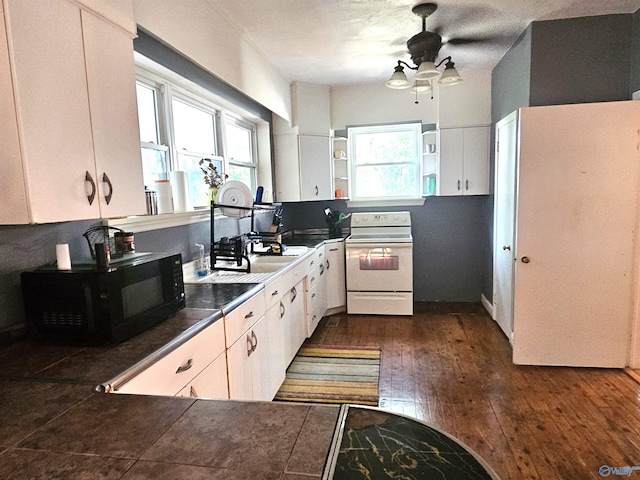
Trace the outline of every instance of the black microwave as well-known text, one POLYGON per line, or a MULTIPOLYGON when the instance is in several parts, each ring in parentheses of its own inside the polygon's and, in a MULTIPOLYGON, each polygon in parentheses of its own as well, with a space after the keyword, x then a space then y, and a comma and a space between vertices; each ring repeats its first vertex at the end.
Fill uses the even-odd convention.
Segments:
POLYGON ((181 254, 133 253, 112 262, 107 268, 97 270, 95 262, 73 263, 71 270, 59 270, 52 264, 21 273, 21 285, 27 322, 31 334, 37 339, 48 339, 76 344, 96 344, 119 343, 138 334, 167 318, 185 306, 185 298, 181 254))

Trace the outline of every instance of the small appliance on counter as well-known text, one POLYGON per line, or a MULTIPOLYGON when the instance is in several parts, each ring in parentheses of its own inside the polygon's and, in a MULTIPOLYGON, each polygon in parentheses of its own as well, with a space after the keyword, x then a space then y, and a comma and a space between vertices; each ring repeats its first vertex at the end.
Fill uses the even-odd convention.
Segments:
POLYGON ((33 336, 39 339, 49 339, 65 343, 82 344, 96 344, 119 343, 144 331, 185 307, 185 298, 181 255, 160 253, 130 253, 112 261, 104 268, 99 269, 94 261, 74 262, 70 270, 59 270, 55 264, 43 266, 35 270, 21 273, 21 285, 27 322, 33 336))
POLYGON ((345 214, 336 210, 332 210, 329 208, 324 209, 325 217, 325 221, 329 228, 329 238, 337 238, 341 237, 341 230, 339 224, 344 220, 348 219, 352 214, 345 214))

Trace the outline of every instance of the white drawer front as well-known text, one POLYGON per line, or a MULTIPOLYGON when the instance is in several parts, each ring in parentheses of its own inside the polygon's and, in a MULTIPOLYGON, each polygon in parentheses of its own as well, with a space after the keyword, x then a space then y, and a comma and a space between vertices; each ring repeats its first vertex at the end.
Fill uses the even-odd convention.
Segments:
POLYGON ((265 314, 265 299, 264 292, 260 292, 248 300, 225 316, 224 321, 226 337, 226 347, 229 348, 235 342, 254 324, 265 314))
POLYGON ((217 357, 225 351, 224 334, 224 323, 219 320, 188 341, 165 356, 118 389, 117 393, 149 394, 154 395, 175 395, 186 385, 201 372, 217 357))

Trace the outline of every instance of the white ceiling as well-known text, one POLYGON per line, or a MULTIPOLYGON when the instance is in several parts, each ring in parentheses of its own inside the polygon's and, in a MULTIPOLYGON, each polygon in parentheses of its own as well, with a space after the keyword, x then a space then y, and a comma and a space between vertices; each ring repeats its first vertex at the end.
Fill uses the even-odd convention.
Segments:
MULTIPOLYGON (((421 31, 421 18, 411 12, 412 6, 425 1, 407 0, 208 0, 212 7, 244 34, 246 39, 269 60, 286 80, 329 85, 336 85, 386 81, 399 59, 411 62, 406 47, 406 40, 421 31)), ((467 69, 492 69, 521 33, 532 21, 620 13, 632 13, 640 9, 640 0, 449 0, 437 2, 438 10, 426 20, 427 31, 439 28, 444 44, 448 38, 486 38, 491 40, 462 45, 443 45, 439 58, 451 55, 462 76, 467 69)))

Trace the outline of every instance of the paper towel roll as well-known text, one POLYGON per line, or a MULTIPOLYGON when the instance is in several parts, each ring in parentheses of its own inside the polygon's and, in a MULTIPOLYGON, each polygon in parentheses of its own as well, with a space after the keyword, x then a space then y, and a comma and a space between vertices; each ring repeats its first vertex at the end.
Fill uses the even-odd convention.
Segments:
POLYGON ((58 270, 71 270, 71 264, 69 248, 68 244, 56 244, 56 254, 57 266, 58 270))
POLYGON ((173 213, 173 200, 172 195, 171 184, 169 180, 155 180, 155 187, 157 194, 157 210, 158 214, 162 214, 173 213))
POLYGON ((184 212, 193 210, 193 207, 191 203, 190 198, 187 181, 187 177, 185 171, 173 171, 169 173, 173 199, 174 212, 184 212))

